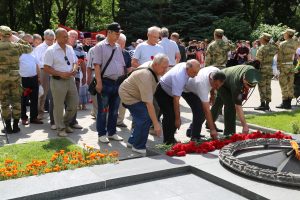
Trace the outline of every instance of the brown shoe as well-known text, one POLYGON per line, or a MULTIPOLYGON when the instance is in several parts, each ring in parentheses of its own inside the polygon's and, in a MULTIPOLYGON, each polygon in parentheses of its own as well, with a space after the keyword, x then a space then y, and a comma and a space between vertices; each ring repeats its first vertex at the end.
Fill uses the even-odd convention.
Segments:
POLYGON ((29 123, 34 124, 43 124, 43 121, 36 119, 34 119, 29 121, 31 122, 29 123))

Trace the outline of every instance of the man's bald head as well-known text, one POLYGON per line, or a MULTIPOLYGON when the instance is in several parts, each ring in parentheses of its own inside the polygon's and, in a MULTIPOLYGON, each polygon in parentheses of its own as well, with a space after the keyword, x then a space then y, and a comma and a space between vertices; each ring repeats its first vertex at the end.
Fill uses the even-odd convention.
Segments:
POLYGON ((192 60, 188 60, 186 64, 187 68, 187 72, 188 76, 193 78, 194 77, 197 75, 200 69, 200 65, 199 61, 198 61, 195 59, 190 59, 192 60))

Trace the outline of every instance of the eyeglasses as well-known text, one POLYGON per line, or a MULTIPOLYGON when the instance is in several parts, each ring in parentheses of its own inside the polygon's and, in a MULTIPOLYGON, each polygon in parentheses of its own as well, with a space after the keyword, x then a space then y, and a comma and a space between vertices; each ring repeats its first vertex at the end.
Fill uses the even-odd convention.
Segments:
POLYGON ((70 63, 67 56, 64 57, 64 58, 67 63, 67 65, 70 65, 70 63))

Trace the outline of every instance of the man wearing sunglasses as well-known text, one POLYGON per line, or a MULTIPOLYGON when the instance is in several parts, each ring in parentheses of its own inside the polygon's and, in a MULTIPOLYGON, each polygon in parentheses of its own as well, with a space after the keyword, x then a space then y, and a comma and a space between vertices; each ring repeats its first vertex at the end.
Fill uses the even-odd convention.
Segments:
POLYGON ((52 76, 50 80, 50 88, 52 93, 53 99, 54 108, 53 108, 55 124, 58 132, 58 136, 64 137, 68 135, 66 134, 74 132, 70 126, 70 121, 77 111, 77 107, 79 99, 75 83, 75 76, 77 72, 77 58, 72 47, 69 45, 67 45, 68 41, 68 34, 66 30, 62 28, 58 28, 55 33, 56 35, 57 42, 48 48, 45 54, 44 61, 44 71, 52 76), (67 108, 65 109, 65 103, 67 108))
MULTIPOLYGON (((255 87, 257 83, 261 80, 261 76, 259 71, 251 65, 239 65, 228 68, 222 70, 226 76, 226 80, 222 87, 218 90, 216 99, 214 104, 211 109, 213 120, 216 121, 221 110, 224 104, 224 124, 225 128, 224 131, 224 135, 230 135, 236 133, 236 114, 237 114, 241 122, 243 129, 243 133, 249 133, 249 128, 245 120, 244 113, 242 107, 242 102, 247 99, 248 95, 250 89, 255 87)), ((259 60, 252 63, 257 66, 259 66, 259 60)))

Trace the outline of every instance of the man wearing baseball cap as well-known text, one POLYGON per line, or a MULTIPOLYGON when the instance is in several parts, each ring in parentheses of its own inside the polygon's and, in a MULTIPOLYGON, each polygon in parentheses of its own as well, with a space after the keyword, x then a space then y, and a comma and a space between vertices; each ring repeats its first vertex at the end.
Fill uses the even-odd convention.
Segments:
MULTIPOLYGON (((230 135, 236 133, 236 113, 241 121, 244 133, 249 133, 249 128, 245 119, 243 110, 242 105, 243 100, 246 100, 248 95, 249 89, 255 87, 257 83, 261 80, 261 76, 259 71, 250 65, 239 65, 228 68, 222 70, 226 76, 226 81, 218 91, 214 106, 213 104, 212 108, 210 108, 215 122, 224 104, 224 127, 225 125, 224 135, 230 135)), ((259 61, 254 61, 252 65, 258 65, 259 61)))

